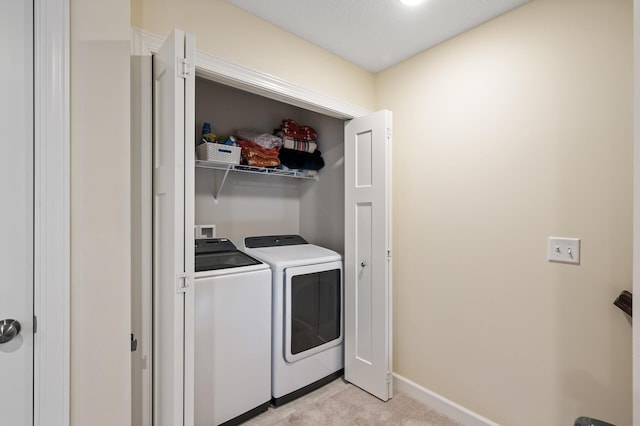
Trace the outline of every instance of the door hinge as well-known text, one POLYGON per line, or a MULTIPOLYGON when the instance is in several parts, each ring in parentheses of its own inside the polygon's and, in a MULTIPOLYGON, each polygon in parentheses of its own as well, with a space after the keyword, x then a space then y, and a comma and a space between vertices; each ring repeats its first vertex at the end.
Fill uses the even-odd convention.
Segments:
POLYGON ((189 281, 188 277, 186 273, 181 273, 177 275, 176 284, 176 293, 186 293, 187 290, 189 286, 189 281))
POLYGON ((135 338, 133 333, 131 333, 131 352, 133 352, 137 351, 137 347, 138 343, 137 339, 135 338))
POLYGON ((392 383, 393 377, 392 378, 392 373, 387 373, 386 383, 392 383))
POLYGON ((186 58, 177 57, 178 65, 178 77, 185 79, 190 75, 190 66, 186 58))
POLYGON ((391 128, 387 128, 386 131, 386 137, 387 141, 390 141, 392 136, 392 130, 391 128))
POLYGON ((392 257, 391 250, 388 249, 387 252, 387 258, 390 259, 392 257))
POLYGON ((35 315, 33 315, 33 333, 35 334, 37 331, 37 316, 35 315))

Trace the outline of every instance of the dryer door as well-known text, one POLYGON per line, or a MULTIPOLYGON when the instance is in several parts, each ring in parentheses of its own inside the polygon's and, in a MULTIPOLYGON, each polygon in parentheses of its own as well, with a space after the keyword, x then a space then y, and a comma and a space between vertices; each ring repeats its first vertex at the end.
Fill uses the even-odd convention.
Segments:
POLYGON ((287 362, 294 362, 322 351, 339 344, 343 342, 343 296, 342 261, 333 262, 289 268, 285 269, 284 340, 284 357, 287 362))

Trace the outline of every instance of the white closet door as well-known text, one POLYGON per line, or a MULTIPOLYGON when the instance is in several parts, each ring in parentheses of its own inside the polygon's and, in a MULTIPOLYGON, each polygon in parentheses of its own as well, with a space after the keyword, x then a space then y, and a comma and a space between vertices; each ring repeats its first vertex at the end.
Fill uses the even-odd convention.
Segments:
POLYGON ((391 242, 391 136, 392 115, 390 111, 380 111, 367 116, 351 120, 345 127, 345 379, 384 401, 392 397, 392 338, 391 315, 392 297, 391 242))
POLYGON ((5 321, 0 327, 0 425, 33 425, 33 354, 34 350, 33 327, 33 284, 34 280, 33 269, 34 172, 33 97, 33 2, 20 0, 0 1, 0 53, 3 58, 0 62, 0 130, 2 137, 0 144, 0 218, 0 266, 2 273, 0 284, 0 320, 5 321))
POLYGON ((195 102, 193 66, 195 50, 193 37, 177 29, 167 39, 154 58, 153 68, 154 104, 153 184, 154 188, 154 256, 153 260, 154 324, 154 425, 193 425, 193 321, 184 315, 189 310, 193 313, 193 287, 188 284, 193 282, 193 250, 194 114, 195 102))

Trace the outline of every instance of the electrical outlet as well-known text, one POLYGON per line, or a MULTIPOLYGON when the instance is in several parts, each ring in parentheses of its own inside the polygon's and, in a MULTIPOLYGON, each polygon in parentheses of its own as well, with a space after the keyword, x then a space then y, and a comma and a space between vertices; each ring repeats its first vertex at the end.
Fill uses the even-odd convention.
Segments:
POLYGON ((216 225, 195 225, 194 230, 194 235, 195 239, 208 239, 216 237, 216 225))
POLYGON ((580 264, 580 239, 576 238, 548 237, 548 261, 575 264, 580 264))

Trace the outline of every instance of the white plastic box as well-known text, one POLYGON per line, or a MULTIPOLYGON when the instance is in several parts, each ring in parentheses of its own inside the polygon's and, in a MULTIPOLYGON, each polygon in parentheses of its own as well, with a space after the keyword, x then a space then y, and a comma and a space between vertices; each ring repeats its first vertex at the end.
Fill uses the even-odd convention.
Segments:
POLYGON ((196 147, 197 158, 200 160, 230 164, 240 164, 240 158, 241 148, 239 147, 215 143, 205 142, 196 147))

